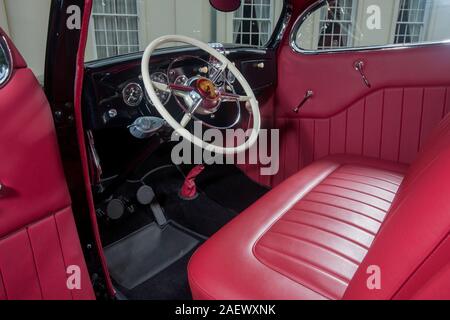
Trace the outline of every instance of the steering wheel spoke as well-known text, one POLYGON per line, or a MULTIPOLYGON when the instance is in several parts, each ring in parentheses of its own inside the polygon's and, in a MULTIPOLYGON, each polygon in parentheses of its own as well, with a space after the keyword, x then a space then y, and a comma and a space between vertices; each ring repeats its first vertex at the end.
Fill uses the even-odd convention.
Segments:
POLYGON ((251 100, 252 98, 248 96, 243 96, 236 94, 224 92, 222 92, 220 93, 221 101, 224 102, 247 102, 251 100))
POLYGON ((171 89, 169 85, 159 82, 155 81, 151 81, 155 89, 166 92, 171 92, 171 89))
POLYGON ((206 44, 198 40, 184 36, 174 36, 170 35, 157 38, 148 46, 144 52, 142 60, 141 69, 144 85, 148 95, 158 112, 175 131, 188 141, 201 148, 217 153, 230 155, 240 153, 245 151, 252 147, 257 141, 261 125, 261 120, 258 103, 250 86, 236 66, 231 62, 222 54, 206 44), (166 84, 151 80, 149 72, 149 65, 152 55, 157 48, 167 43, 172 43, 179 42, 195 46, 205 51, 220 62, 217 66, 217 72, 213 77, 217 79, 206 79, 205 83, 198 82, 196 89, 188 85, 170 84, 166 84), (217 146, 204 141, 187 130, 186 127, 193 118, 196 112, 209 112, 214 113, 217 103, 222 101, 239 102, 245 102, 248 107, 251 111, 253 122, 253 129, 250 136, 246 142, 234 147, 217 146), (183 97, 186 102, 188 107, 181 121, 177 121, 169 112, 162 103, 158 97, 157 90, 165 92, 170 92, 178 97, 183 97), (218 80, 225 73, 227 69, 234 75, 241 85, 245 92, 245 95, 216 91, 217 95, 212 91, 216 89, 215 80, 218 80))

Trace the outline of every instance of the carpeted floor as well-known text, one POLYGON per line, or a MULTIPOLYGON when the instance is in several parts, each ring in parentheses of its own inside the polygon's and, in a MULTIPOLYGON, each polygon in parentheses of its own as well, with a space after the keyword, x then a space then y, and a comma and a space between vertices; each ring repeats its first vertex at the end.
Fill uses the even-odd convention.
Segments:
MULTIPOLYGON (((162 259, 162 252, 158 253, 159 246, 149 242, 147 251, 145 240, 138 247, 148 253, 145 257, 150 270, 146 270, 140 254, 124 254, 120 256, 113 250, 109 250, 110 259, 117 260, 109 266, 119 272, 113 279, 117 289, 126 299, 161 300, 187 300, 191 298, 187 277, 187 264, 195 249, 207 238, 216 232, 267 192, 268 189, 253 182, 235 166, 219 165, 208 166, 198 179, 199 195, 195 200, 189 201, 182 200, 178 194, 190 167, 178 168, 174 166, 167 166, 166 162, 164 167, 151 173, 143 181, 154 189, 157 201, 163 209, 167 220, 179 231, 178 236, 171 237, 169 232, 163 236, 164 245, 168 248, 177 248, 183 233, 188 237, 195 239, 189 246, 183 246, 183 250, 174 250, 172 257, 169 250, 163 249, 166 254, 162 259), (137 268, 144 275, 137 281, 132 281, 125 284, 119 273, 128 268, 137 268), (126 260, 122 265, 120 259, 126 260)), ((137 233, 149 226, 155 225, 151 210, 146 207, 137 205, 134 212, 118 221, 100 221, 102 238, 107 246, 130 237, 130 234, 137 233)), ((118 192, 132 194, 136 188, 136 183, 128 182, 122 186, 118 192)), ((150 166, 146 170, 142 170, 132 178, 140 179, 155 168, 150 166)), ((129 245, 125 245, 126 250, 137 250, 134 242, 129 240, 129 245)), ((155 233, 147 239, 160 239, 161 235, 155 233)), ((164 165, 164 160, 157 165, 164 165)))

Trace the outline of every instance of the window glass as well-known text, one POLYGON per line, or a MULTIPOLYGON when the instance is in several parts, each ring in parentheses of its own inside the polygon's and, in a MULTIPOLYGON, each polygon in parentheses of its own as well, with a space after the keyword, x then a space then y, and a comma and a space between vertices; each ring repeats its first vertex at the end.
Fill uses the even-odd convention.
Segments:
POLYGON ((172 34, 189 36, 207 42, 214 42, 229 43, 261 47, 265 46, 271 37, 282 11, 284 0, 243 0, 241 6, 237 11, 229 13, 219 12, 212 8, 208 0, 94 0, 90 26, 89 39, 86 51, 86 60, 88 61, 141 51, 153 40, 160 36, 172 34))
POLYGON ((450 41, 450 0, 396 0, 392 1, 378 0, 329 0, 318 2, 304 17, 295 28, 294 43, 297 49, 316 52, 371 47, 399 46, 406 45, 450 41))
POLYGON ((0 87, 4 85, 8 79, 10 75, 11 69, 9 53, 6 48, 6 45, 2 39, 0 37, 0 87))

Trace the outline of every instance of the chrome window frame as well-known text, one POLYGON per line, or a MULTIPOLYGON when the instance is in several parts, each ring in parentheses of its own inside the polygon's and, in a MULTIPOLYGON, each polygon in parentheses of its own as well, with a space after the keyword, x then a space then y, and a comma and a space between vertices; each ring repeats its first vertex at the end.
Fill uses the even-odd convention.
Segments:
POLYGON ((4 36, 0 36, 0 46, 5 55, 7 64, 8 64, 7 72, 6 76, 2 79, 0 79, 0 89, 7 85, 9 81, 11 78, 13 71, 13 62, 12 53, 5 37, 4 36))
POLYGON ((291 49, 295 52, 300 54, 311 55, 315 55, 335 53, 354 52, 375 51, 394 50, 398 50, 431 46, 438 45, 450 45, 450 38, 446 40, 425 42, 406 44, 394 44, 371 46, 354 47, 319 50, 309 50, 300 48, 297 44, 296 39, 296 35, 304 21, 310 16, 312 12, 320 8, 326 4, 327 0, 318 0, 318 1, 309 6, 297 19, 294 23, 293 27, 290 33, 290 38, 289 40, 291 49))

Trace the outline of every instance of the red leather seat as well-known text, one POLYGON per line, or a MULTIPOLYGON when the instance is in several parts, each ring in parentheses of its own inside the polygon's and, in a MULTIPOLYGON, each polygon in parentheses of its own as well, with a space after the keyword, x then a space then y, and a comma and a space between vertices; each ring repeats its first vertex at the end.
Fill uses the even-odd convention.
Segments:
POLYGON ((208 240, 193 256, 189 265, 189 280, 194 299, 377 299, 450 298, 450 117, 447 116, 411 168, 399 164, 358 157, 342 156, 327 158, 313 164, 292 177, 274 189, 208 240), (381 289, 367 285, 374 267, 380 271, 381 289))

